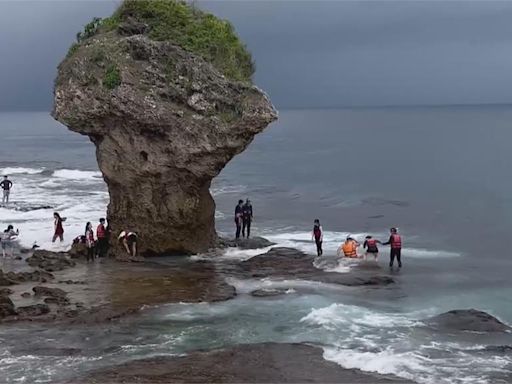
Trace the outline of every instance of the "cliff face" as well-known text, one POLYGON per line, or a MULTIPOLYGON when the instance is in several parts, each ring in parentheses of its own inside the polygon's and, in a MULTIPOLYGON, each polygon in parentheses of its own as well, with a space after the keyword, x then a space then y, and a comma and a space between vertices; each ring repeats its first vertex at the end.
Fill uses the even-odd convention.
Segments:
MULTIPOLYGON (((149 33, 153 27, 129 17, 110 30, 101 29, 76 45, 65 60, 60 64, 55 85, 55 100, 53 116, 71 130, 88 136, 95 145, 98 163, 108 187, 110 198, 108 209, 108 219, 115 237, 122 229, 138 232, 140 253, 144 255, 182 252, 193 253, 205 251, 216 243, 216 235, 214 222, 215 204, 209 192, 211 181, 235 155, 243 151, 256 135, 277 117, 276 111, 264 93, 246 81, 231 80, 201 55, 182 48, 171 41, 156 41, 149 33)), ((123 253, 116 243, 114 248, 119 256, 123 253)))

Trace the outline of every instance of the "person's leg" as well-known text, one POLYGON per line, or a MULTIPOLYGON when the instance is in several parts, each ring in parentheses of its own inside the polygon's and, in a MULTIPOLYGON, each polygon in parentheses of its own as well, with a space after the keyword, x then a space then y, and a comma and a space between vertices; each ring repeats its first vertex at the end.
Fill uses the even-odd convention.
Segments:
POLYGON ((131 253, 130 249, 128 245, 128 243, 126 239, 124 239, 123 242, 123 244, 127 253, 130 255, 131 255, 131 253))
POLYGON ((133 253, 132 256, 135 257, 137 256, 137 245, 136 241, 133 241, 132 248, 133 253))
POLYGON ((7 191, 3 190, 2 200, 2 204, 4 204, 6 199, 6 192, 7 191))
POLYGON ((9 201, 10 191, 8 191, 10 190, 6 191, 6 202, 8 205, 9 201))
POLYGON ((245 234, 247 225, 247 221, 246 220, 242 220, 242 237, 245 238, 245 234))
POLYGON ((397 251, 396 255, 398 263, 398 267, 400 268, 402 267, 401 256, 401 249, 397 249, 397 251))
POLYGON ((250 236, 251 224, 251 219, 250 219, 248 220, 247 221, 247 238, 251 237, 250 236))
POLYGON ((374 253, 373 256, 374 254, 374 260, 377 261, 378 255, 378 253, 374 253))
POLYGON ((239 239, 240 237, 241 227, 241 223, 238 221, 236 224, 236 239, 239 239))
POLYGON ((59 236, 60 242, 63 242, 64 240, 63 234, 60 234, 59 236))
POLYGON ((317 256, 320 256, 321 254, 321 250, 320 252, 321 245, 319 240, 315 239, 315 241, 317 252, 317 256))
POLYGON ((393 267, 395 257, 395 253, 394 251, 396 250, 392 249, 390 251, 390 261, 389 266, 392 267, 393 267))
POLYGON ((55 233, 52 239, 52 243, 55 243, 56 240, 58 235, 56 234, 55 233))

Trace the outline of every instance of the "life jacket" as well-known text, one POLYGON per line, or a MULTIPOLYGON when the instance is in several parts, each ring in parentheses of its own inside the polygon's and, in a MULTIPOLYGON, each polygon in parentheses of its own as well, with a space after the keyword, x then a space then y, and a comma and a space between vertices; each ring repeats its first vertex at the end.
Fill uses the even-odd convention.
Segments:
POLYGON ((400 235, 396 234, 392 234, 391 237, 391 248, 394 249, 401 249, 402 245, 401 239, 400 235))
POLYGON ((316 240, 320 240, 321 238, 322 233, 321 232, 320 226, 316 226, 315 224, 313 231, 314 236, 316 240))
POLYGON ((103 224, 99 224, 97 228, 97 238, 105 238, 106 236, 106 232, 105 228, 103 224))
POLYGON ((368 239, 367 241, 366 239, 367 248, 368 252, 377 252, 378 250, 377 245, 377 241, 374 239, 368 239))
POLYGON ((342 249, 344 253, 345 257, 353 258, 357 257, 357 253, 356 251, 357 247, 355 241, 350 240, 352 241, 347 241, 342 245, 342 249))

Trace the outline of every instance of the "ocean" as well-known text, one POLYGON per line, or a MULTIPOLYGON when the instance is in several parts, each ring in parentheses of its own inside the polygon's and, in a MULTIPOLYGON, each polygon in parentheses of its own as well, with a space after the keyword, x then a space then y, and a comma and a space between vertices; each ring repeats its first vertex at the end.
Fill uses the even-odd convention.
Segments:
MULTIPOLYGON (((234 300, 213 304, 172 304, 155 308, 123 324, 81 328, 33 325, 0 326, 0 373, 7 382, 42 382, 71 377, 84 370, 157 354, 179 354, 194 349, 264 341, 317 343, 324 347, 324 357, 347 367, 382 373, 390 373, 422 383, 506 383, 512 372, 512 357, 501 350, 484 350, 488 345, 512 345, 511 335, 496 337, 483 334, 432 334, 415 327, 422 319, 453 309, 475 308, 489 313, 512 325, 510 265, 508 234, 512 226, 512 180, 509 176, 512 106, 456 106, 452 107, 407 107, 280 111, 279 120, 258 136, 246 151, 233 159, 213 182, 211 190, 217 205, 217 230, 225 236, 234 236, 233 214, 237 199, 251 198, 254 210, 253 235, 263 236, 279 244, 314 253, 316 247, 310 242, 313 219, 320 219, 325 232, 324 254, 333 254, 348 233, 362 241, 367 234, 386 241, 391 226, 398 227, 403 239, 403 270, 394 273, 399 283, 390 288, 347 288, 306 281, 232 280, 240 295, 234 300), (87 352, 71 356, 43 356, 19 351, 20 339, 35 348, 51 341, 87 352), (246 294, 257 287, 292 287, 288 295, 270 300, 255 299, 246 294)), ((0 225, 20 228, 20 244, 29 247, 34 243, 51 250, 66 250, 74 237, 82 233, 87 221, 95 222, 105 214, 109 196, 95 160, 94 147, 86 137, 70 132, 44 112, 0 113, 0 174, 8 174, 14 184, 9 207, 0 207, 0 225), (51 244, 54 210, 66 218, 64 244, 51 244)), ((261 252, 229 249, 219 259, 246 259, 261 252)), ((383 249, 378 262, 385 268, 388 260, 387 249, 383 249)), ((336 272, 349 273, 350 267, 339 267, 336 272)))

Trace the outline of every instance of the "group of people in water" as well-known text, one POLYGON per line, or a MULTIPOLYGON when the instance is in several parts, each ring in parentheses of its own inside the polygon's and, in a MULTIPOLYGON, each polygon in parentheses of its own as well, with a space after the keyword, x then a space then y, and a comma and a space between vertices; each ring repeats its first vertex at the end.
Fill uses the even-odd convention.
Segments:
MULTIPOLYGON (((363 247, 365 251, 364 255, 358 256, 357 249, 361 244, 350 235, 348 236, 338 249, 337 254, 340 258, 343 253, 344 257, 352 259, 363 258, 367 260, 370 255, 376 261, 379 253, 378 244, 385 245, 390 245, 390 256, 389 267, 392 268, 396 259, 398 264, 398 268, 402 267, 401 255, 402 241, 401 237, 398 233, 398 229, 394 227, 390 229, 390 237, 385 243, 373 238, 371 235, 367 235, 363 244, 363 247)), ((322 246, 323 242, 323 229, 318 218, 314 222, 312 234, 312 239, 316 242, 317 254, 318 256, 322 256, 323 252, 322 246)))

